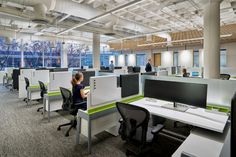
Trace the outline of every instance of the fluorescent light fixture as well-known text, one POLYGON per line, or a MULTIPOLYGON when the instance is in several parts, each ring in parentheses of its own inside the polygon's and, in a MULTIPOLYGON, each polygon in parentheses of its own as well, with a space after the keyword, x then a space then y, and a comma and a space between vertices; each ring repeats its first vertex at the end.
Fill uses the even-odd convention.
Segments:
MULTIPOLYGON (((140 47, 144 46, 159 45, 166 44, 175 43, 182 42, 191 41, 202 40, 205 38, 201 37, 199 38, 193 38, 189 39, 177 40, 171 41, 161 42, 153 43, 143 44, 137 45, 140 47)), ((232 36, 232 34, 224 34, 226 35, 222 35, 219 37, 223 38, 232 36)))

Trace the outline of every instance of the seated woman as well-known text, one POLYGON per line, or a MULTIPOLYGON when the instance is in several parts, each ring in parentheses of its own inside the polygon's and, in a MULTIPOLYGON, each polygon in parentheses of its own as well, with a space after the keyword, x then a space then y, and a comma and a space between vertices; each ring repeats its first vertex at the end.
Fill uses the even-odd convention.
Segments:
POLYGON ((74 77, 71 82, 73 87, 73 104, 77 107, 75 108, 86 110, 87 108, 87 103, 82 104, 78 104, 85 101, 86 101, 87 95, 89 93, 85 93, 84 89, 84 85, 81 84, 81 82, 82 82, 84 78, 82 73, 80 72, 78 72, 74 77), (76 105, 77 104, 79 105, 76 105))

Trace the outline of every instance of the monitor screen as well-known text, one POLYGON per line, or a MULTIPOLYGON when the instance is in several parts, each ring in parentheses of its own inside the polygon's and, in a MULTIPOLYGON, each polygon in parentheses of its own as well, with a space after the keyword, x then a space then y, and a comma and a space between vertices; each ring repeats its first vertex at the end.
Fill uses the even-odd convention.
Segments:
POLYGON ((162 100, 164 100, 172 102, 181 103, 198 107, 205 108, 206 108, 207 96, 207 84, 188 83, 182 82, 163 81, 161 80, 147 80, 149 79, 145 80, 144 95, 146 97, 154 98, 162 100))
POLYGON ((192 76, 199 76, 199 72, 192 72, 192 76))

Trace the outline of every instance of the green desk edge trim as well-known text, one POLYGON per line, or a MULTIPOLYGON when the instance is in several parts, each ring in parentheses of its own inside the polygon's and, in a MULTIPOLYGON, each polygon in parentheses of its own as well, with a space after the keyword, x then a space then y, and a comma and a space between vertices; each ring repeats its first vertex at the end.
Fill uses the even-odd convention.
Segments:
MULTIPOLYGON (((32 85, 34 86, 29 86, 29 88, 33 89, 40 88, 40 86, 38 85, 32 85)), ((46 88, 48 85, 49 84, 45 84, 46 88)))
MULTIPOLYGON (((115 102, 102 106, 98 107, 87 110, 87 112, 89 115, 102 111, 113 108, 117 107, 116 106, 116 102, 115 102)), ((139 95, 137 96, 136 96, 129 98, 119 101, 120 102, 126 103, 130 103, 141 99, 145 97, 143 95, 139 95)))
MULTIPOLYGON (((54 91, 52 92, 48 92, 48 96, 57 96, 61 95, 61 92, 59 91, 54 91)), ((83 89, 88 90, 91 89, 89 88, 91 87, 87 87, 83 89)))
MULTIPOLYGON (((86 112, 90 115, 91 115, 95 113, 103 111, 109 109, 116 107, 116 102, 115 102, 102 106, 90 109, 86 112)), ((228 113, 230 112, 230 108, 228 107, 217 105, 211 104, 207 104, 207 109, 209 110, 216 109, 220 112, 228 113)), ((128 103, 129 103, 140 100, 141 99, 145 97, 143 95, 139 95, 137 96, 136 96, 129 98, 119 101, 119 102, 128 103)))
POLYGON ((220 111, 218 112, 230 113, 230 107, 218 105, 212 104, 207 104, 207 105, 206 109, 210 110, 214 109, 220 111))

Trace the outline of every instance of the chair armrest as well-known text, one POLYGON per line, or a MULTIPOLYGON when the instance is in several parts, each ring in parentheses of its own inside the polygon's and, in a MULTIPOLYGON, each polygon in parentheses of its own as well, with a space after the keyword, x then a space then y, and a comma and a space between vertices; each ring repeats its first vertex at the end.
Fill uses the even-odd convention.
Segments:
POLYGON ((153 127, 153 128, 151 132, 152 134, 156 134, 160 132, 164 127, 164 125, 160 124, 156 125, 158 126, 153 127))
POLYGON ((122 123, 123 121, 123 119, 121 117, 119 120, 119 123, 122 123))
POLYGON ((74 106, 85 104, 88 102, 84 101, 82 102, 73 104, 76 105, 74 106))

